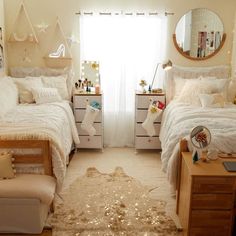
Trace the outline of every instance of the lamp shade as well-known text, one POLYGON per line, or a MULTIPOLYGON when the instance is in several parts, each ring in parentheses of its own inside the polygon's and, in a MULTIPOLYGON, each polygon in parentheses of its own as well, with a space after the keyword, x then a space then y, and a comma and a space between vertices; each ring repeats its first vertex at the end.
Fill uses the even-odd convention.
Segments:
POLYGON ((172 68, 172 64, 171 60, 166 61, 168 62, 162 64, 162 68, 165 70, 168 70, 172 68))

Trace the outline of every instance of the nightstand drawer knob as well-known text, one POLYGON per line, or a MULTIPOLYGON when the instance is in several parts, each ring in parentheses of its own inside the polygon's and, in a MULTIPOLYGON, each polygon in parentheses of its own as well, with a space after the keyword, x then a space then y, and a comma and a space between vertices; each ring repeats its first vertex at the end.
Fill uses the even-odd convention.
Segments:
POLYGON ((151 141, 151 139, 148 139, 149 144, 151 141))
POLYGON ((88 138, 88 143, 90 140, 90 138, 88 138))

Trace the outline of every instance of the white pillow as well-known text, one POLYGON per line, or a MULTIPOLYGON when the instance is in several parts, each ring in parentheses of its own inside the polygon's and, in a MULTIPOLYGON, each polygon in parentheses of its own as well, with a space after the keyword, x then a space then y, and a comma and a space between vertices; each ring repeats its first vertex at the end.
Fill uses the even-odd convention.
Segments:
POLYGON ((43 84, 41 78, 39 77, 28 77, 24 78, 13 78, 13 79, 17 86, 19 91, 19 95, 20 103, 34 103, 35 101, 33 97, 32 90, 34 88, 43 88, 43 84))
POLYGON ((187 104, 196 105, 198 106, 201 105, 200 100, 198 95, 201 94, 211 94, 212 92, 212 88, 210 85, 199 82, 199 80, 188 80, 185 84, 179 96, 176 100, 176 101, 187 104))
POLYGON ((56 88, 32 88, 33 96, 37 104, 41 104, 54 102, 58 102, 62 101, 62 99, 56 88))
POLYGON ((174 99, 176 99, 180 95, 183 88, 186 82, 190 80, 193 81, 201 80, 196 78, 190 79, 188 79, 180 77, 174 77, 174 99))
POLYGON ((216 94, 199 94, 199 96, 201 103, 202 107, 206 108, 207 107, 224 107, 225 103, 225 100, 223 95, 218 93, 214 93, 216 94))
POLYGON ((0 117, 2 117, 9 111, 15 108, 18 103, 18 91, 16 86, 12 80, 13 79, 5 77, 0 79, 0 117))
POLYGON ((228 101, 233 103, 235 99, 236 95, 236 79, 234 79, 229 82, 228 91, 228 97, 227 95, 228 101))
POLYGON ((215 93, 222 93, 225 99, 227 99, 228 88, 230 80, 228 79, 219 79, 212 77, 214 78, 210 77, 205 77, 207 78, 201 78, 202 82, 210 84, 211 87, 212 85, 212 92, 215 93))
POLYGON ((67 75, 64 75, 60 76, 49 76, 51 77, 43 76, 41 77, 43 82, 44 86, 48 88, 54 88, 58 89, 58 91, 62 99, 68 100, 70 99, 67 86, 67 75))

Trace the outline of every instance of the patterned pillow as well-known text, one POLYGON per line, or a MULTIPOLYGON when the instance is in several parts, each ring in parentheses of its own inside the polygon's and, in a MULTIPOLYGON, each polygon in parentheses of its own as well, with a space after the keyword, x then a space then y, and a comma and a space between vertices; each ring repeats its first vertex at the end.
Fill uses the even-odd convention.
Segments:
POLYGON ((54 102, 58 102, 62 101, 62 99, 56 88, 33 88, 32 90, 33 96, 37 104, 41 104, 54 102))
POLYGON ((12 153, 10 152, 5 152, 0 154, 0 179, 10 179, 15 177, 15 173, 14 164, 11 162, 15 159, 12 158, 12 153))

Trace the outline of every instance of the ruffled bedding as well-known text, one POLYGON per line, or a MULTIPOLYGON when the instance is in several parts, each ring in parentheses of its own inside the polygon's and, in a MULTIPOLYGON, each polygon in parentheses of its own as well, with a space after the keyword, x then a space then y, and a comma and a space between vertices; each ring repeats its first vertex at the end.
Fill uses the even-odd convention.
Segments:
POLYGON ((63 102, 43 104, 39 105, 34 104, 22 105, 18 105, 16 109, 12 110, 5 115, 4 118, 0 119, 0 140, 9 139, 13 140, 28 139, 33 139, 50 140, 50 143, 52 151, 52 159, 53 171, 57 179, 57 183, 59 188, 61 186, 65 176, 66 170, 66 161, 69 154, 71 150, 72 143, 78 144, 80 142, 75 124, 74 118, 71 107, 67 101, 63 101, 63 102))
MULTIPOLYGON (((178 145, 181 138, 185 138, 189 141, 189 136, 192 129, 197 126, 200 125, 206 126, 210 131, 212 136, 210 147, 217 150, 228 153, 236 153, 236 106, 232 104, 227 105, 223 108, 205 108, 183 104, 179 103, 175 101, 172 101, 165 110, 163 114, 161 129, 160 133, 160 137, 162 148, 161 161, 162 159, 162 167, 163 171, 167 172, 168 179, 171 185, 175 188, 176 186, 178 157, 179 145, 178 145)), ((189 145, 189 146, 191 150, 191 145, 189 145)))

